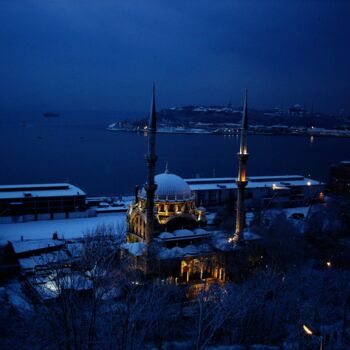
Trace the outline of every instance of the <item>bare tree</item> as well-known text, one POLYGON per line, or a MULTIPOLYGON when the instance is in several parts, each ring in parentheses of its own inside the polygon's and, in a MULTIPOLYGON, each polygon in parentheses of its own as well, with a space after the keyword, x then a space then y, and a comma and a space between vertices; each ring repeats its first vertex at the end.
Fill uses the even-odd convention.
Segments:
POLYGON ((265 267, 278 271, 284 271, 289 268, 298 266, 303 262, 305 253, 304 240, 302 235, 291 221, 287 219, 283 212, 278 212, 268 220, 265 224, 251 228, 256 233, 262 238, 256 243, 261 249, 259 251, 260 255, 259 257, 265 267))
MULTIPOLYGON (((100 226, 96 230, 87 233, 77 247, 78 252, 74 252, 73 255, 79 257, 68 262, 59 258, 58 254, 55 261, 46 261, 49 273, 43 286, 43 292, 56 297, 56 301, 42 310, 45 318, 52 327, 52 334, 57 348, 74 349, 93 349, 97 339, 97 322, 99 314, 102 310, 104 298, 115 289, 119 288, 117 274, 120 263, 118 259, 118 251, 122 239, 120 234, 116 232, 114 227, 100 226)), ((37 277, 41 279, 42 275, 37 277)))

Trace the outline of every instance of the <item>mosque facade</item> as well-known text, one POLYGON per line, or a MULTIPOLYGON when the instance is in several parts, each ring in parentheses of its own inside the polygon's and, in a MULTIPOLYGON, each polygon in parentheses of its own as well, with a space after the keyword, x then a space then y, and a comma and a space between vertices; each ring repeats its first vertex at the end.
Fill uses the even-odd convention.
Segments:
POLYGON ((153 88, 150 118, 148 128, 148 147, 146 156, 147 174, 146 184, 139 190, 135 190, 135 200, 130 206, 127 213, 127 234, 126 242, 123 246, 124 250, 132 260, 134 266, 146 275, 151 275, 166 279, 172 279, 179 283, 184 283, 208 281, 225 281, 227 277, 225 266, 226 251, 216 244, 213 234, 206 229, 207 220, 205 210, 202 206, 196 207, 195 198, 187 182, 179 176, 170 172, 167 166, 164 172, 155 176, 154 171, 157 159, 156 150, 156 120, 155 97, 153 88))

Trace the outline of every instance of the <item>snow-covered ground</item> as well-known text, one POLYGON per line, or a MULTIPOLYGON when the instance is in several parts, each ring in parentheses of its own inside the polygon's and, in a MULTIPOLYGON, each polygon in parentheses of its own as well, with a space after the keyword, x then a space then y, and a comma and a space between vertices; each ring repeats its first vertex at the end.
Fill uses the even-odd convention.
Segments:
POLYGON ((54 233, 58 233, 58 238, 71 239, 80 238, 85 234, 94 230, 98 227, 103 225, 108 226, 112 226, 119 232, 125 232, 125 213, 116 213, 112 214, 106 214, 91 218, 67 219, 58 220, 36 221, 22 223, 0 224, 0 243, 11 241, 21 240, 22 235, 24 240, 31 239, 51 239, 54 233))
POLYGON ((310 210, 310 208, 308 205, 307 207, 303 207, 289 208, 283 209, 283 212, 286 214, 287 218, 292 218, 292 215, 295 214, 301 214, 306 218, 310 210))
POLYGON ((27 313, 33 311, 33 307, 30 304, 25 296, 22 291, 20 282, 16 281, 14 281, 8 284, 7 284, 2 287, 0 287, 0 302, 5 304, 6 302, 13 307, 18 311, 22 313, 27 313))

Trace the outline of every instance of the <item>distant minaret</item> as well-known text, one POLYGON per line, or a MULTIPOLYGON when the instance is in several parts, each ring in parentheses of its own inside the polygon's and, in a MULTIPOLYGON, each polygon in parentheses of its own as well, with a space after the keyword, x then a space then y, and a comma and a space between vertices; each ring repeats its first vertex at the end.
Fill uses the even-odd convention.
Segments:
POLYGON ((244 192, 248 182, 246 176, 246 164, 249 156, 247 146, 248 120, 247 95, 247 89, 245 92, 245 97, 242 115, 242 123, 239 153, 237 155, 239 163, 238 177, 236 181, 237 187, 237 193, 236 216, 236 222, 235 233, 232 241, 236 243, 242 239, 242 233, 244 226, 245 219, 244 202, 244 192))
POLYGON ((149 119, 149 123, 147 131, 148 137, 148 151, 145 156, 147 167, 147 182, 144 187, 147 195, 146 214, 146 220, 145 233, 146 243, 151 243, 153 237, 154 221, 154 197, 157 186, 154 181, 155 173, 155 164, 157 160, 157 156, 155 152, 156 144, 156 117, 155 94, 155 85, 153 84, 150 115, 149 119))

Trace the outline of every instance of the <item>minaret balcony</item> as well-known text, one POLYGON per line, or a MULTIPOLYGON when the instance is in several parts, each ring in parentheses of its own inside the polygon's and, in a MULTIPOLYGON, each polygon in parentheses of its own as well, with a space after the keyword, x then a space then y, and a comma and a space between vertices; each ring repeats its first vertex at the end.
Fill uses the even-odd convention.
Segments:
POLYGON ((239 161, 246 161, 248 159, 249 155, 249 153, 237 153, 237 157, 239 161))

